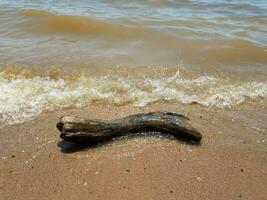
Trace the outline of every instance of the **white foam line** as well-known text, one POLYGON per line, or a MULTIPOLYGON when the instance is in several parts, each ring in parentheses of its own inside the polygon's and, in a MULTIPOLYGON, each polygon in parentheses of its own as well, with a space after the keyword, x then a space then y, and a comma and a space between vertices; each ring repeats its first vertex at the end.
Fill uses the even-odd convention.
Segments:
POLYGON ((126 78, 118 76, 90 77, 81 77, 71 82, 67 82, 63 79, 55 80, 48 78, 35 77, 27 79, 21 78, 5 79, 0 74, 0 126, 11 124, 21 123, 34 118, 45 110, 53 110, 74 107, 80 108, 96 102, 105 104, 122 105, 126 104, 141 107, 154 102, 178 102, 188 104, 195 102, 204 106, 213 106, 221 108, 235 106, 244 102, 248 99, 255 100, 260 98, 266 101, 267 97, 267 82, 250 82, 230 83, 229 81, 220 79, 210 76, 201 76, 195 79, 185 79, 180 76, 178 71, 174 76, 157 78, 130 76, 126 78))

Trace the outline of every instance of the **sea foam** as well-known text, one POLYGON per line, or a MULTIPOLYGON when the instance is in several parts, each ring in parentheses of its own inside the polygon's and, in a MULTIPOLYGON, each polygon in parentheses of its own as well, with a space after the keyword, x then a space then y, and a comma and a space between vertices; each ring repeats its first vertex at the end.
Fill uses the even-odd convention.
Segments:
POLYGON ((132 76, 123 77, 118 75, 100 76, 82 76, 74 80, 70 81, 62 79, 52 79, 48 77, 38 77, 26 78, 20 77, 6 78, 0 75, 0 125, 22 123, 32 119, 45 110, 56 110, 66 108, 79 108, 91 105, 98 104, 118 106, 123 105, 129 105, 142 107, 155 102, 168 103, 173 103, 177 102, 185 104, 197 103, 204 106, 211 107, 227 108, 238 105, 248 100, 262 100, 266 103, 267 95, 267 82, 232 82, 211 76, 200 76, 194 79, 186 79, 181 77, 178 71, 175 75, 166 77, 132 76))

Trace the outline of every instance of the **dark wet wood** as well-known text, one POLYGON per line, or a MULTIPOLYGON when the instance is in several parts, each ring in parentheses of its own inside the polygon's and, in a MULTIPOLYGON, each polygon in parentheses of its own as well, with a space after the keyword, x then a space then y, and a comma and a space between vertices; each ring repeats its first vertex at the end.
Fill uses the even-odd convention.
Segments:
POLYGON ((95 143, 111 139, 117 137, 124 136, 139 132, 158 132, 171 135, 176 138, 185 140, 190 141, 200 142, 202 137, 199 131, 192 127, 189 119, 182 115, 176 113, 164 112, 152 112, 148 113, 143 113, 131 115, 124 118, 106 121, 102 120, 90 120, 77 117, 73 116, 69 116, 61 117, 59 122, 57 123, 57 127, 61 133, 60 136, 63 139, 69 142, 87 144, 95 143))

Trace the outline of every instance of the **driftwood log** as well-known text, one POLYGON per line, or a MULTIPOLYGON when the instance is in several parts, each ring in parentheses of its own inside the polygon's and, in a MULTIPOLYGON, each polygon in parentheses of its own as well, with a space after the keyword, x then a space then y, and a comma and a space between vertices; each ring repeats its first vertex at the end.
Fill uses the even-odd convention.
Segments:
POLYGON ((73 116, 69 116, 61 117, 59 122, 57 124, 57 129, 61 132, 60 137, 66 141, 75 143, 86 144, 90 144, 99 142, 111 139, 117 137, 124 136, 139 132, 158 132, 171 135, 176 138, 199 143, 201 140, 202 136, 199 131, 192 127, 188 117, 175 113, 165 112, 151 112, 149 113, 144 113, 131 115, 124 118, 106 121, 102 120, 90 120, 77 117, 73 116))

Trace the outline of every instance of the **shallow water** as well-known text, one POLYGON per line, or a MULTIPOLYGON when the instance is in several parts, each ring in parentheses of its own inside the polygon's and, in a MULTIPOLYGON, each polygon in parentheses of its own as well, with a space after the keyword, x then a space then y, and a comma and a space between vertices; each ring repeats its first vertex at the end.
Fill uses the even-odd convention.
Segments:
POLYGON ((169 102, 196 103, 206 106, 213 106, 221 108, 227 108, 239 105, 248 101, 255 101, 266 104, 267 94, 267 2, 262 0, 251 1, 201 0, 184 0, 180 1, 164 0, 141 0, 127 1, 123 0, 75 1, 20 1, 0 0, 0 117, 1 124, 22 122, 35 116, 45 110, 60 109, 70 107, 81 107, 91 104, 102 104, 143 106, 156 102, 169 102))

